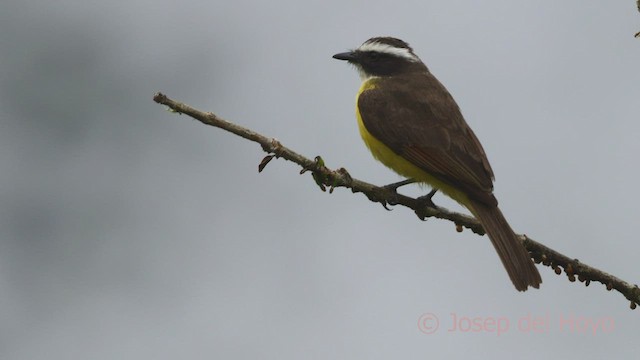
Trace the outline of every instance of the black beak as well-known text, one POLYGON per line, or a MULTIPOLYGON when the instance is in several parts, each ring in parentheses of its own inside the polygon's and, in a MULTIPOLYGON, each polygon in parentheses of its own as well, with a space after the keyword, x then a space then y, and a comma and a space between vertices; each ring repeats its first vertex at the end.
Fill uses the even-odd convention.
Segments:
POLYGON ((343 60, 351 62, 355 61, 357 58, 357 53, 353 51, 351 51, 349 52, 340 53, 333 55, 333 57, 334 59, 343 60))

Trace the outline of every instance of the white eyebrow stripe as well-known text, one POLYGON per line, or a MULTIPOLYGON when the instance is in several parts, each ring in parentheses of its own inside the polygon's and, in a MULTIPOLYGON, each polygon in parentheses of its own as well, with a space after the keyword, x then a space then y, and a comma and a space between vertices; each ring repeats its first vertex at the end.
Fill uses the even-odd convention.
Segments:
POLYGON ((416 62, 420 61, 419 58, 407 49, 405 48, 400 48, 389 45, 376 42, 366 43, 361 45, 357 50, 365 52, 368 51, 384 53, 404 58, 411 61, 416 62))

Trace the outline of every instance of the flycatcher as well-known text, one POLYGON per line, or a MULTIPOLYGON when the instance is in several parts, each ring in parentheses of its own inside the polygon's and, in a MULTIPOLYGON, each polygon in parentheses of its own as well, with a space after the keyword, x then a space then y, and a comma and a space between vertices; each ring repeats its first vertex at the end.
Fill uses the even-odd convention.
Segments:
POLYGON ((362 80, 356 102, 356 115, 361 136, 375 158, 399 174, 441 191, 464 206, 481 222, 510 278, 518 291, 526 291, 529 285, 538 289, 542 280, 527 250, 512 229, 498 207, 498 202, 493 193, 493 172, 481 144, 464 119, 458 106, 448 91, 432 74, 407 43, 401 40, 389 37, 375 37, 368 40, 355 50, 334 55, 333 58, 347 61, 356 67, 362 80))

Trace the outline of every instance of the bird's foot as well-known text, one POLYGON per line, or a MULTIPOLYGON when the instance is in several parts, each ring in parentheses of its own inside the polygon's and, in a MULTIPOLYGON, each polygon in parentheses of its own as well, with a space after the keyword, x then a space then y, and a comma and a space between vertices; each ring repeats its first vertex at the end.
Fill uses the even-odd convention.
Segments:
POLYGON ((383 186, 382 187, 391 193, 389 204, 390 205, 397 205, 398 202, 397 197, 398 196, 397 189, 401 187, 409 184, 416 183, 416 180, 412 179, 406 179, 401 181, 393 183, 383 186))
POLYGON ((427 207, 436 208, 437 206, 433 203, 432 199, 435 194, 436 194, 438 190, 436 189, 432 189, 427 195, 421 196, 415 199, 423 206, 421 207, 427 207))
POLYGON ((412 179, 406 179, 401 181, 393 183, 383 186, 382 187, 388 190, 396 192, 398 188, 406 185, 411 184, 416 182, 416 180, 412 179))

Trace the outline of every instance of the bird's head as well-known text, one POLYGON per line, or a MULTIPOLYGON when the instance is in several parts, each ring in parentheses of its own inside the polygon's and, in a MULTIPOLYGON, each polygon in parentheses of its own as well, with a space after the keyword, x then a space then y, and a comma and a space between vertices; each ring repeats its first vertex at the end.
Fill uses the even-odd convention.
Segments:
POLYGON ((355 66, 358 70, 362 79, 365 80, 374 77, 392 76, 413 71, 425 71, 426 67, 412 49, 407 43, 399 39, 391 37, 375 37, 366 41, 360 46, 354 50, 333 55, 333 58, 347 61, 355 66))

